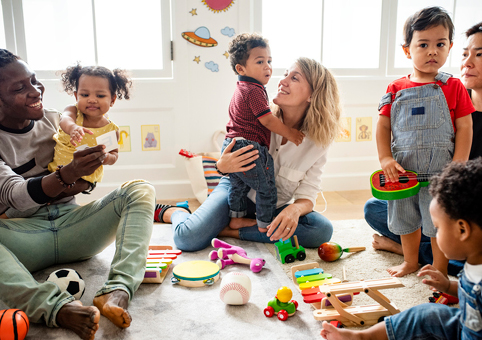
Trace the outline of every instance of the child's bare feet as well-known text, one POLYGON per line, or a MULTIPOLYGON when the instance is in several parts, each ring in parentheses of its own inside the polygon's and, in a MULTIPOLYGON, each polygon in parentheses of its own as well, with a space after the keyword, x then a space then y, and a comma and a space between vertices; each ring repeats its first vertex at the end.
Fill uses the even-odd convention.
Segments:
POLYGON ((126 291, 120 290, 115 290, 109 293, 95 297, 93 301, 94 305, 99 309, 100 313, 109 319, 113 323, 120 328, 125 328, 129 327, 132 320, 130 315, 127 310, 128 300, 128 295, 126 291))
POLYGON ((322 325, 323 329, 321 330, 320 335, 324 338, 328 340, 354 339, 358 339, 359 338, 357 333, 346 329, 340 329, 335 327, 329 323, 325 321, 323 321, 322 325))
POLYGON ((253 219, 242 217, 244 218, 231 218, 229 225, 230 228, 235 230, 256 225, 257 223, 255 219, 253 219))
POLYGON ((419 268, 419 264, 417 263, 411 263, 404 261, 402 264, 394 267, 388 268, 387 271, 391 276, 396 277, 402 277, 418 270, 419 268))
POLYGON ((395 253, 401 255, 403 255, 403 250, 401 244, 398 243, 394 241, 387 237, 378 235, 379 234, 374 234, 373 236, 372 247, 377 250, 383 250, 395 253))
POLYGON ((83 340, 91 340, 95 338, 95 334, 99 327, 100 314, 98 308, 91 306, 83 306, 80 301, 74 301, 64 305, 57 314, 56 320, 58 325, 62 328, 68 329, 74 332, 83 340))

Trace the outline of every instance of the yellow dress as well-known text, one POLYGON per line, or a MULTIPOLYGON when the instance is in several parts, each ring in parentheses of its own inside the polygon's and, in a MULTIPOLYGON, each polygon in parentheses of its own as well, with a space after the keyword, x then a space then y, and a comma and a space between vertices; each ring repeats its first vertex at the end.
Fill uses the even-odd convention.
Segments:
MULTIPOLYGON (((74 152, 78 150, 70 142, 70 136, 60 128, 53 138, 56 142, 56 143, 53 161, 49 163, 48 168, 50 172, 55 172, 58 165, 64 165, 68 164, 72 161, 74 152)), ((80 145, 87 145, 90 147, 96 146, 97 144, 96 138, 110 131, 117 131, 120 129, 116 124, 109 120, 108 124, 100 128, 87 128, 95 134, 92 135, 87 133, 84 135, 80 145)), ((91 183, 101 182, 103 175, 103 166, 100 166, 92 175, 81 177, 85 180, 91 183)), ((78 110, 76 120, 76 125, 83 126, 84 115, 78 110)))

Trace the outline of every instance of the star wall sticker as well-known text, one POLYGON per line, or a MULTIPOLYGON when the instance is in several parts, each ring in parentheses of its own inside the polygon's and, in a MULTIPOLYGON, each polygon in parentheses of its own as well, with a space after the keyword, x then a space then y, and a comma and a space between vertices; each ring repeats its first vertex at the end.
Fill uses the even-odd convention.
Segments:
POLYGON ((223 55, 227 58, 225 59, 228 59, 229 55, 230 54, 226 51, 223 55))
POLYGON ((195 56, 194 60, 192 61, 197 62, 198 65, 199 63, 201 60, 200 61, 200 56, 195 56))
POLYGON ((193 8, 189 13, 193 14, 192 15, 192 16, 197 15, 197 8, 193 8))

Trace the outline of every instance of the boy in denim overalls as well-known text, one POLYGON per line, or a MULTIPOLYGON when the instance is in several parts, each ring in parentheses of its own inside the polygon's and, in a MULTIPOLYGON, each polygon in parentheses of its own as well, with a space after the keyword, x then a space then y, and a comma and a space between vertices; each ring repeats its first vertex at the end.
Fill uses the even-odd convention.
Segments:
POLYGON ((453 162, 445 168, 441 175, 436 176, 431 180, 430 193, 433 197, 430 206, 430 213, 437 232, 436 241, 440 249, 448 259, 466 260, 463 271, 459 275, 459 282, 449 280, 446 275, 429 265, 423 267, 418 276, 428 276, 431 278, 421 280, 425 284, 430 285, 432 289, 454 295, 458 294, 460 308, 455 308, 442 304, 431 303, 419 305, 392 316, 370 328, 360 331, 338 329, 324 321, 321 335, 326 339, 436 339, 460 340, 482 339, 482 215, 480 200, 482 196, 482 158, 462 163, 453 162))
MULTIPOLYGON (((472 122, 470 114, 475 111, 466 90, 460 81, 448 74, 437 71, 444 65, 452 46, 453 23, 445 10, 439 7, 430 7, 421 10, 407 19, 404 28, 404 52, 413 64, 413 72, 408 76, 399 79, 390 84, 379 106, 380 113, 377 128, 377 144, 380 163, 388 182, 398 182, 399 172, 404 173, 405 169, 414 171, 419 174, 438 174, 446 164, 452 161, 466 161, 469 155, 472 137, 472 122)), ((431 220, 428 209, 431 199, 427 187, 422 187, 417 195, 404 199, 388 201, 388 223, 390 231, 400 236, 405 261, 400 265, 387 269, 390 275, 400 277, 418 270, 418 251, 422 229, 424 234, 431 237, 434 267, 447 275, 448 260, 438 248, 435 238, 436 232, 431 220)))

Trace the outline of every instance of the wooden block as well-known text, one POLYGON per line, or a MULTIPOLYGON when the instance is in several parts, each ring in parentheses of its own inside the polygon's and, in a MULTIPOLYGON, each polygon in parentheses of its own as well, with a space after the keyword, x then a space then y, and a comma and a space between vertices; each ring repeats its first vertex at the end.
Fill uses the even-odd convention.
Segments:
POLYGON ((332 278, 332 275, 327 273, 321 273, 319 274, 307 276, 298 277, 297 280, 298 284, 310 281, 312 282, 321 280, 330 279, 332 278))
POLYGON ((295 272, 295 277, 298 278, 303 276, 307 276, 321 274, 324 272, 323 269, 319 268, 312 268, 314 269, 303 270, 295 272))
POLYGON ((340 279, 332 278, 333 279, 328 279, 310 282, 307 282, 299 284, 300 291, 301 290, 302 290, 320 286, 328 286, 336 283, 340 283, 341 281, 340 279))

